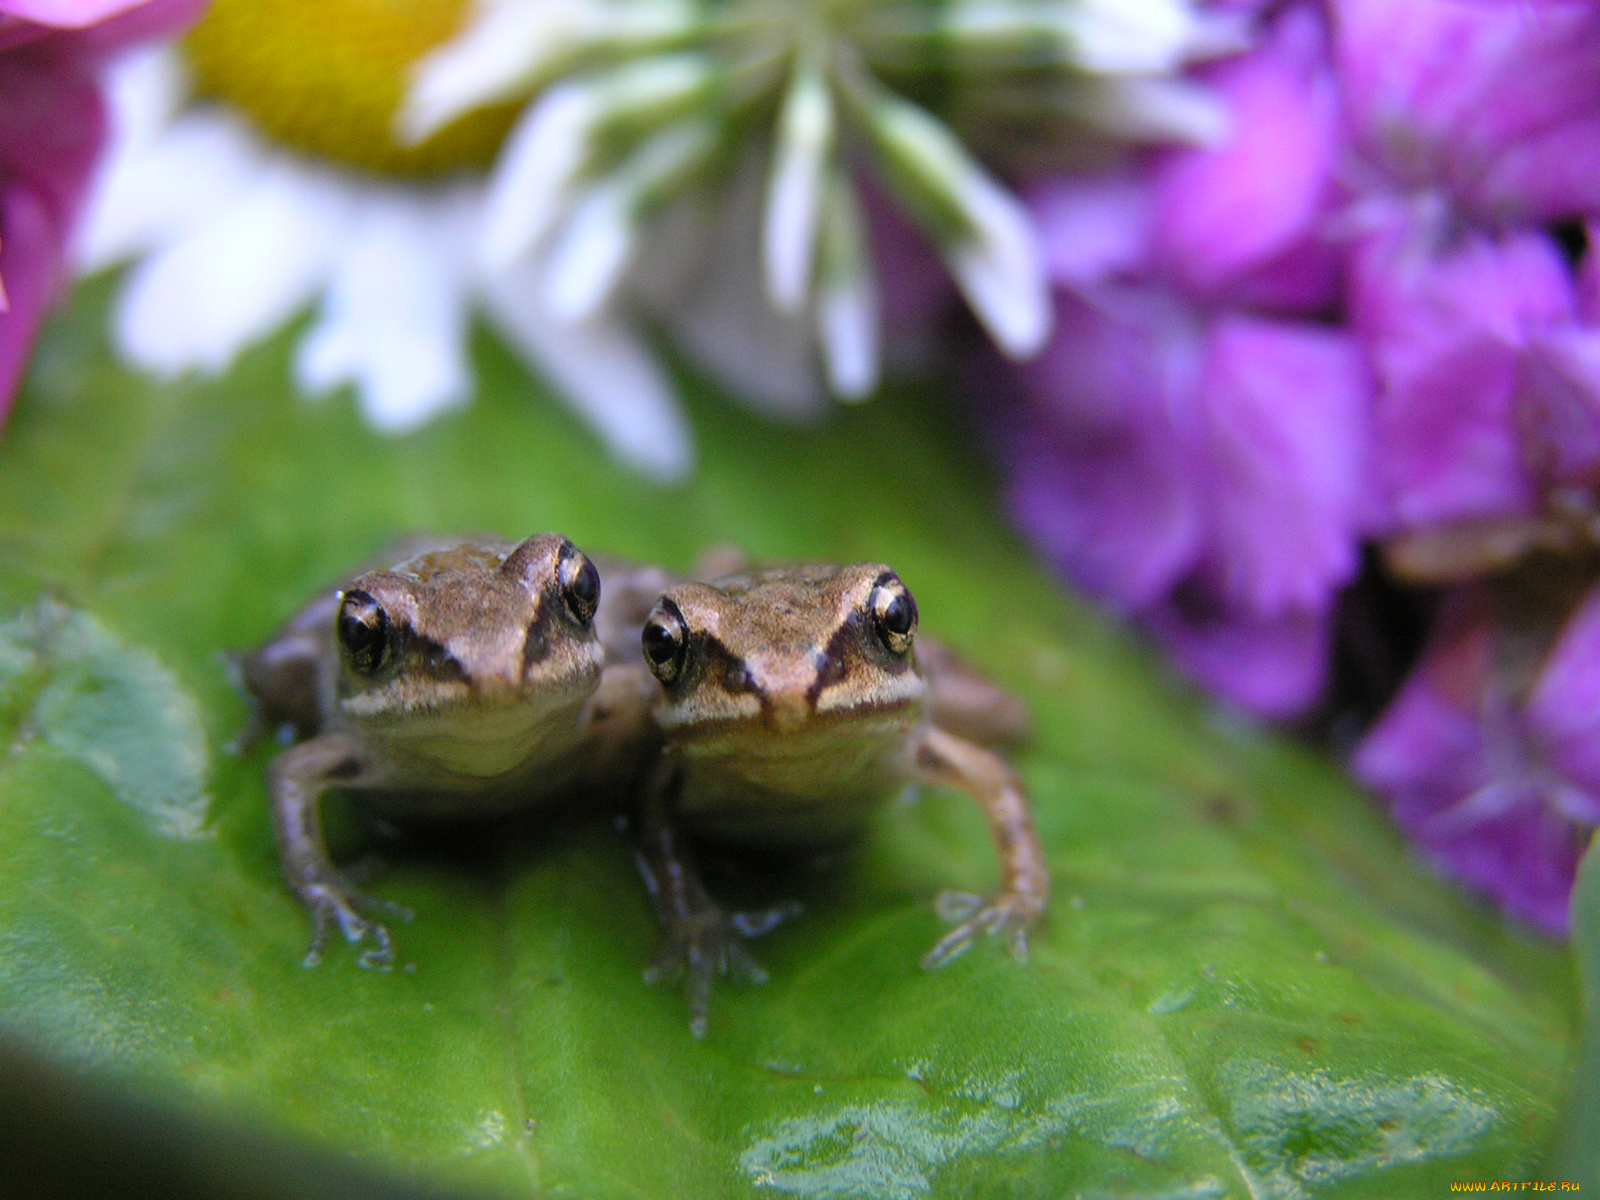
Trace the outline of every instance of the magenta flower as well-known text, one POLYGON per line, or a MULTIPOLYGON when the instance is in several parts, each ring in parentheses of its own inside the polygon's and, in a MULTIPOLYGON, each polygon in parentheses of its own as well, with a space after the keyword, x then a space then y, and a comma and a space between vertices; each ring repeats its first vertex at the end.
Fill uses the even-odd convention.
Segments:
POLYGON ((1551 484, 1585 478, 1600 464, 1600 362, 1595 353, 1597 332, 1579 324, 1573 276, 1551 238, 1539 229, 1516 230, 1500 235, 1467 231, 1437 249, 1436 219, 1403 212, 1391 227, 1366 238, 1353 262, 1352 322, 1365 341, 1380 386, 1375 415, 1380 472, 1396 521, 1402 529, 1535 514, 1551 484))
POLYGON ((1314 313, 1330 310, 1338 301, 1341 247, 1323 233, 1328 216, 1340 198, 1333 179, 1339 132, 1338 96, 1330 67, 1322 21, 1310 7, 1292 7, 1267 30, 1257 50, 1220 63, 1207 74, 1207 82, 1226 103, 1234 124, 1228 138, 1216 147, 1170 151, 1157 165, 1151 178, 1154 255, 1162 270, 1184 293, 1196 299, 1237 304, 1280 312, 1314 313))
POLYGON ((1357 776, 1388 799, 1397 822, 1447 871, 1488 894, 1510 912, 1555 934, 1566 933, 1570 892, 1577 863, 1600 816, 1600 591, 1592 593, 1563 631, 1531 686, 1519 688, 1500 606, 1489 591, 1470 587, 1451 597, 1421 663, 1387 713, 1360 744, 1351 764, 1357 776))
POLYGON ((1591 504, 1571 490, 1600 482, 1600 317, 1593 257, 1576 279, 1551 235, 1532 221, 1585 215, 1600 208, 1600 9, 1585 0, 1418 0, 1399 7, 1369 0, 1336 0, 1337 60, 1357 153, 1344 172, 1365 190, 1346 222, 1355 234, 1350 312, 1379 382, 1375 416, 1378 470, 1398 533, 1412 535, 1396 561, 1417 576, 1458 577, 1474 568, 1470 557, 1425 549, 1461 540, 1452 528, 1500 522, 1507 558, 1541 539, 1560 513, 1591 504))
POLYGON ((1138 171, 1042 184, 1031 192, 1057 294, 1057 332, 1044 354, 1019 372, 1025 400, 1001 417, 1001 435, 1010 469, 1008 497, 1017 521, 1064 574, 1114 608, 1141 621, 1200 682, 1258 713, 1281 718, 1305 710, 1323 687, 1333 595, 1357 570, 1359 539, 1378 518, 1371 488, 1368 373, 1348 333, 1303 317, 1331 311, 1340 296, 1340 247, 1323 234, 1341 195, 1333 180, 1338 114, 1319 16, 1307 5, 1279 15, 1255 50, 1211 69, 1209 82, 1229 105, 1234 130, 1221 146, 1159 154, 1138 171))
MULTIPOLYGON (((1375 461, 1392 521, 1391 562, 1417 578, 1466 579, 1510 565, 1534 545, 1560 551, 1592 519, 1600 467, 1600 271, 1593 252, 1575 274, 1543 222, 1600 212, 1600 7, 1587 0, 1409 0, 1332 0, 1338 71, 1353 149, 1344 177, 1363 194, 1351 207, 1350 315, 1377 379, 1375 461)), ((1563 615, 1508 605, 1486 587, 1459 591, 1445 608, 1423 661, 1354 758, 1356 772, 1390 802, 1398 822, 1448 870, 1546 930, 1564 931, 1574 869, 1588 830, 1600 821, 1600 779, 1590 761, 1600 677, 1600 601, 1590 597, 1545 659, 1506 666, 1531 624, 1563 615)))
POLYGON ((1206 314, 1153 287, 1132 287, 1058 298, 1058 330, 1045 354, 1021 372, 1025 402, 1010 410, 1000 426, 1012 472, 1007 497, 1020 525, 1064 574, 1117 610, 1141 620, 1196 678, 1236 702, 1269 716, 1292 715, 1314 700, 1322 684, 1332 592, 1356 570, 1358 536, 1369 522, 1365 371, 1347 335, 1312 323, 1231 312, 1206 314))
POLYGON ((1331 0, 1338 66, 1346 113, 1360 152, 1399 191, 1442 189, 1463 214, 1479 221, 1547 220, 1600 210, 1600 7, 1588 0, 1331 0))
POLYGON ((205 0, 0 0, 0 217, 0 420, 5 417, 39 324, 57 292, 63 278, 63 248, 104 136, 104 113, 92 68, 100 57, 129 42, 168 33, 198 16, 205 0))
MULTIPOLYGON (((1222 145, 1169 152, 1098 178, 1048 181, 1033 190, 1061 318, 1051 347, 1020 374, 1021 397, 999 420, 1017 522, 1068 577, 1154 634, 1183 669, 1217 692, 1268 716, 1302 712, 1323 689, 1334 594, 1355 573, 1360 539, 1385 537, 1390 560, 1420 579, 1468 580, 1509 566, 1528 550, 1591 546, 1600 522, 1600 248, 1573 269, 1547 222, 1585 220, 1600 234, 1600 7, 1591 0, 1334 0, 1240 8, 1265 16, 1255 48, 1201 73, 1227 105, 1234 125, 1222 145)), ((1397 820, 1448 869, 1544 928, 1560 929, 1582 832, 1600 821, 1600 599, 1590 599, 1547 658, 1526 664, 1521 690, 1499 675, 1514 625, 1564 616, 1497 608, 1487 587, 1455 596, 1418 671, 1362 746, 1357 771, 1392 804, 1397 820)))

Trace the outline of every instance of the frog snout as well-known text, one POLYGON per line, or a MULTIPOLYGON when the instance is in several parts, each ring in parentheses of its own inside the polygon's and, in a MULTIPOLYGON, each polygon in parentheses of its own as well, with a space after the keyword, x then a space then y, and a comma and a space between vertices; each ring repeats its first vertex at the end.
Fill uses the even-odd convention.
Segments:
POLYGON ((794 732, 805 726, 811 716, 811 704, 808 695, 802 690, 785 689, 768 695, 767 708, 772 724, 779 732, 786 733, 794 732))

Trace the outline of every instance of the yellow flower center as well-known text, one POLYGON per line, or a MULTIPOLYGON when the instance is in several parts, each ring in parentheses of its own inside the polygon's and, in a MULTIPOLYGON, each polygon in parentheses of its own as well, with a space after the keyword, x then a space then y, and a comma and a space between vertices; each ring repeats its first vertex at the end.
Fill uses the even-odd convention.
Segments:
POLYGON ((468 0, 214 0, 202 22, 188 36, 185 48, 201 94, 219 99, 244 113, 270 138, 305 152, 359 168, 390 174, 428 175, 489 164, 518 110, 510 105, 475 110, 415 148, 401 147, 392 126, 413 63, 424 53, 456 35, 467 17, 468 0))

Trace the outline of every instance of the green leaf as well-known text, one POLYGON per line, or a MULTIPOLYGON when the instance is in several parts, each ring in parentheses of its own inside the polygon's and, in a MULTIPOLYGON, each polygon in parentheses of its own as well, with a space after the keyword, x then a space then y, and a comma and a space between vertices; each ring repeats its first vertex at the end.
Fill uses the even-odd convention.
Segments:
POLYGON ((1572 900, 1572 940, 1584 1003, 1583 1033, 1575 1059, 1571 1102, 1554 1152, 1542 1175, 1547 1180, 1576 1183, 1595 1189, 1600 1188, 1600 837, 1594 837, 1581 863, 1572 900))
MULTIPOLYGON (((48 331, 0 449, 0 711, 10 750, 0 762, 0 1036, 66 1070, 130 1083, 165 1104, 260 1135, 306 1139, 369 1170, 511 1195, 602 1197, 1387 1197, 1442 1194, 1452 1179, 1519 1179, 1555 1129, 1575 1021, 1568 955, 1510 929, 1416 867, 1374 806, 1314 755, 1270 738, 1196 698, 1122 635, 1058 591, 1004 528, 959 427, 934 395, 892 394, 808 432, 774 427, 698 391, 691 401, 704 461, 693 485, 666 491, 621 472, 496 342, 478 337, 479 394, 471 410, 401 439, 371 434, 346 398, 314 404, 291 395, 287 333, 217 380, 159 386, 118 369, 103 344, 110 280, 86 285, 48 331), (760 943, 768 985, 718 990, 707 1040, 689 1037, 682 995, 640 980, 657 933, 624 836, 582 812, 553 823, 388 840, 349 803, 329 804, 338 856, 385 858, 370 888, 418 913, 396 931, 402 969, 365 972, 341 945, 314 971, 301 968, 309 923, 279 880, 262 781, 269 747, 235 759, 224 747, 245 721, 223 654, 258 642, 312 590, 404 529, 568 532, 582 546, 683 566, 711 544, 734 542, 760 558, 882 559, 916 591, 925 625, 1032 703, 1038 732, 1016 761, 1034 796, 1057 891, 1027 965, 986 943, 937 973, 916 965, 941 930, 932 903, 941 888, 982 889, 997 872, 979 814, 954 794, 887 809, 862 846, 827 863, 715 863, 714 886, 736 903, 801 899, 807 911, 760 943)), ((238 1191, 269 1167, 241 1150, 238 1191)))

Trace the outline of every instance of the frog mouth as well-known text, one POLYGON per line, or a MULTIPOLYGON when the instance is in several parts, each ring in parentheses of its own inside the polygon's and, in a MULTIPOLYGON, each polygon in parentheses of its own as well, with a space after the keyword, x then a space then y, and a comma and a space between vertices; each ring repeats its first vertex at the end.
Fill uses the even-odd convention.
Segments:
POLYGON ((338 705, 345 716, 365 724, 383 722, 424 724, 452 722, 459 716, 464 720, 480 721, 498 712, 513 711, 534 722, 552 711, 578 707, 592 695, 599 683, 604 654, 597 645, 576 662, 566 661, 561 670, 549 669, 517 679, 495 676, 475 678, 458 665, 448 678, 434 675, 421 679, 397 676, 381 684, 341 697, 338 705))

